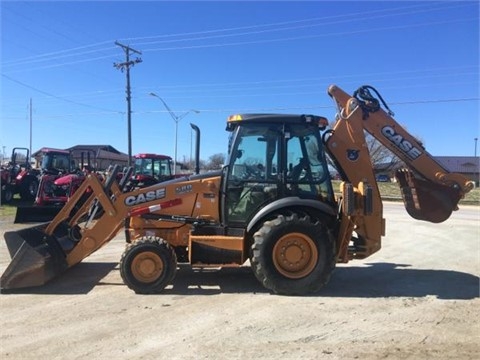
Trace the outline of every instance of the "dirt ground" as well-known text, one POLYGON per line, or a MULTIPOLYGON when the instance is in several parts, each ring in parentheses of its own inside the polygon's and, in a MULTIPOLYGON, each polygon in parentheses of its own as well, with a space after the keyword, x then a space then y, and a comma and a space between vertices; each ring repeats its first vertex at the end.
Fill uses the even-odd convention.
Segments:
MULTIPOLYGON (((124 240, 121 234, 106 246, 60 277, 43 287, 0 295, 0 359, 320 359, 478 359, 480 348, 480 309, 479 286, 480 264, 480 207, 463 206, 446 223, 434 224, 416 221, 407 215, 400 203, 386 203, 387 234, 381 251, 365 260, 338 266, 329 284, 319 295, 306 297, 273 296, 258 283, 248 266, 236 269, 194 270, 184 267, 180 269, 173 285, 162 294, 146 296, 136 295, 123 284, 118 269, 118 262, 124 247, 124 240)), ((2 273, 10 261, 5 244, 0 241, 0 269, 2 273)), ((8 221, 1 223, 1 236, 6 229, 21 228, 8 221)))

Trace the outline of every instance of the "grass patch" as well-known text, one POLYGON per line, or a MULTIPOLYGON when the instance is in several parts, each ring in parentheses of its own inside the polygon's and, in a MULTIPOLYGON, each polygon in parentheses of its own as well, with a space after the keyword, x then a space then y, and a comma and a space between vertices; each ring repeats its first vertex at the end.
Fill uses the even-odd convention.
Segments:
POLYGON ((465 199, 460 200, 460 204, 464 203, 468 203, 474 205, 480 205, 480 188, 478 187, 474 189, 467 194, 466 193, 465 199))
POLYGON ((31 205, 34 203, 31 201, 22 201, 17 193, 13 199, 11 203, 7 204, 2 203, 0 207, 0 217, 15 216, 17 209, 18 206, 26 206, 31 205))
POLYGON ((14 216, 16 212, 17 206, 18 205, 12 204, 4 204, 2 203, 0 207, 0 216, 14 216))
MULTIPOLYGON (((391 182, 379 182, 378 185, 379 189, 382 199, 389 200, 397 200, 401 201, 402 199, 400 188, 397 183, 391 182)), ((465 198, 460 200, 459 204, 480 205, 480 189, 478 187, 466 194, 465 198)), ((339 188, 341 181, 333 181, 334 190, 337 192, 339 188)))
MULTIPOLYGON (((401 199, 401 195, 400 188, 397 183, 387 182, 385 183, 379 183, 379 190, 382 198, 397 198, 401 199)), ((460 200, 459 204, 480 205, 480 188, 476 188, 471 191, 465 195, 465 198, 460 200)))

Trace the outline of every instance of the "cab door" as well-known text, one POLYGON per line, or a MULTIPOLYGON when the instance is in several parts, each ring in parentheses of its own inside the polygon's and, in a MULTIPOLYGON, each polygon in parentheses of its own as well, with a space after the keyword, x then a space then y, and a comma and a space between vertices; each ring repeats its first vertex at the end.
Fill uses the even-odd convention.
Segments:
POLYGON ((226 175, 225 214, 228 225, 243 227, 262 207, 278 198, 283 175, 280 165, 281 133, 276 126, 256 124, 251 127, 247 125, 238 129, 232 148, 226 175))

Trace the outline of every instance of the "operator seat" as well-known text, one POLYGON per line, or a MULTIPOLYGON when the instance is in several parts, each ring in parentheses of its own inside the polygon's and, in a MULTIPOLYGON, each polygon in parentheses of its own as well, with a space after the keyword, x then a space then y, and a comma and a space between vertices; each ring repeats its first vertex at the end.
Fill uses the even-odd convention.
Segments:
POLYGON ((293 182, 298 182, 302 173, 302 172, 305 168, 306 170, 307 162, 305 158, 300 158, 299 163, 293 167, 291 174, 291 178, 293 182))
POLYGON ((293 167, 290 176, 291 183, 290 188, 292 194, 298 194, 299 188, 298 183, 302 174, 303 170, 305 170, 308 164, 306 159, 304 158, 300 158, 299 163, 293 167))

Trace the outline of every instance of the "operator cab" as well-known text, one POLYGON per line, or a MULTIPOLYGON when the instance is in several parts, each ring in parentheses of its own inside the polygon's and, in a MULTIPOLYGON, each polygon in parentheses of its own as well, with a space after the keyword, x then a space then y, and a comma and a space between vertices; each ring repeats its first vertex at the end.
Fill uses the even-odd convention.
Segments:
POLYGON ((289 197, 297 197, 303 199, 314 199, 334 204, 334 196, 320 132, 329 123, 325 118, 317 116, 274 114, 249 115, 232 115, 227 122, 227 131, 231 132, 229 140, 229 157, 225 168, 226 176, 223 186, 225 195, 223 214, 230 226, 241 226, 247 223, 261 208, 274 201, 289 197))
POLYGON ((161 155, 149 154, 140 154, 135 156, 134 172, 134 176, 139 183, 138 186, 143 187, 149 186, 164 181, 169 180, 173 177, 172 172, 172 161, 170 157, 161 155))
POLYGON ((73 170, 75 166, 71 160, 71 156, 70 152, 61 150, 53 150, 49 149, 43 151, 43 157, 41 161, 41 170, 45 173, 57 175, 61 173, 68 173, 73 170))

